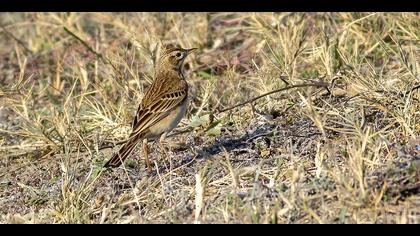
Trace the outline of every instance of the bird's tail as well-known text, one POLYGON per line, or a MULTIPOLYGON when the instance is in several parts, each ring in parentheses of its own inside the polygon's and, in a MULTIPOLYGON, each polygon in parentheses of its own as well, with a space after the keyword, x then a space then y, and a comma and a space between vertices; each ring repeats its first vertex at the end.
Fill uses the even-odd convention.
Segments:
POLYGON ((133 137, 130 137, 126 143, 121 147, 117 153, 113 155, 113 157, 103 166, 106 167, 117 167, 121 165, 124 161, 132 152, 136 146, 138 142, 142 140, 141 137, 143 135, 137 135, 133 137))

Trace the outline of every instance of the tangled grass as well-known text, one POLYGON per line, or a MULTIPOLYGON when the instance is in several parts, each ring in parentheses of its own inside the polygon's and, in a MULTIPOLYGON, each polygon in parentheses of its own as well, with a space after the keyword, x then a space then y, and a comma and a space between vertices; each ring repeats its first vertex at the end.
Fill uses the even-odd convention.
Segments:
POLYGON ((0 222, 7 223, 420 223, 420 82, 419 53, 420 17, 417 13, 113 13, 2 13, 0 17, 0 222), (187 60, 186 69, 191 92, 188 114, 168 140, 171 150, 167 157, 153 145, 152 160, 156 169, 149 175, 138 150, 122 169, 104 170, 100 167, 130 132, 130 124, 144 91, 153 79, 153 66, 161 44, 178 44, 184 47, 199 47, 199 52, 187 60), (328 87, 302 87, 271 94, 237 108, 220 111, 268 92, 288 86, 319 82, 328 83, 328 87))

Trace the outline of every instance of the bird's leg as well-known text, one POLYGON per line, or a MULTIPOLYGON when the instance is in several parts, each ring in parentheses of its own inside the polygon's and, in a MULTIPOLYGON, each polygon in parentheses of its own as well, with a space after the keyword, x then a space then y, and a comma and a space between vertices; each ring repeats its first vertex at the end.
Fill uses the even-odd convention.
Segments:
POLYGON ((149 172, 152 172, 152 168, 149 158, 149 153, 150 153, 148 145, 148 141, 149 140, 145 139, 143 141, 143 151, 145 158, 146 164, 149 172))
POLYGON ((159 141, 159 147, 163 152, 166 157, 167 155, 167 151, 165 147, 165 141, 164 141, 167 135, 167 133, 164 133, 160 136, 159 141))
MULTIPOLYGON (((165 142, 165 139, 167 135, 167 133, 164 133, 164 135, 163 133, 159 139, 159 147, 163 152, 165 157, 169 159, 169 169, 171 172, 172 168, 172 164, 171 155, 168 155, 168 151, 166 147, 164 146, 168 146, 167 144, 169 143, 165 142)), ((165 161, 164 163, 166 163, 165 161)))

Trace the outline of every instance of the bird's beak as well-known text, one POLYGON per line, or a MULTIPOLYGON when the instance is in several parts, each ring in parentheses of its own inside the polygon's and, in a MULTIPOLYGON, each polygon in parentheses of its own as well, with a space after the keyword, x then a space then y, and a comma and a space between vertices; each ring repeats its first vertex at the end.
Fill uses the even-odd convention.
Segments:
POLYGON ((185 51, 187 54, 187 55, 191 53, 193 51, 197 49, 198 48, 192 48, 190 49, 185 49, 185 51))

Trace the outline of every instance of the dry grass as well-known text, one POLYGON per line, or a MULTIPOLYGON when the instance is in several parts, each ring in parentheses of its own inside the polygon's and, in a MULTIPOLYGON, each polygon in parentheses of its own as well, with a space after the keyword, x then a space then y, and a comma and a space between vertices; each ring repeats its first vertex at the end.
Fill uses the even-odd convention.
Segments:
POLYGON ((189 13, 132 13, 120 14, 98 13, 5 13, 0 15, 0 129, 0 222, 45 223, 420 223, 420 79, 419 14, 415 13, 189 13), (156 169, 151 175, 147 173, 141 154, 137 151, 123 168, 102 171, 100 165, 111 156, 113 144, 126 138, 130 130, 130 123, 144 91, 153 77, 153 64, 157 53, 156 48, 162 43, 175 43, 185 47, 198 47, 200 51, 188 60, 187 71, 191 88, 191 101, 188 114, 168 140, 171 145, 170 155, 165 156, 154 144, 152 158, 156 169), (323 81, 333 84, 328 88, 298 88, 266 96, 250 104, 221 113, 217 111, 272 90, 313 81, 323 81), (64 27, 82 40, 75 39, 64 27))

